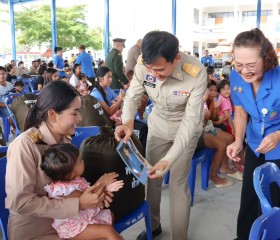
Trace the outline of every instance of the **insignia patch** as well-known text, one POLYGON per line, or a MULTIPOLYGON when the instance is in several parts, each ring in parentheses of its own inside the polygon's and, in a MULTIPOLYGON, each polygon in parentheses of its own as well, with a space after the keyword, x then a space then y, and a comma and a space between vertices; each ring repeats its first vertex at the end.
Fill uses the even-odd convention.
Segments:
POLYGON ((186 63, 186 64, 183 65, 183 70, 187 73, 193 77, 197 77, 199 73, 201 70, 201 68, 195 65, 186 63))
POLYGON ((144 85, 150 87, 155 88, 156 84, 156 77, 150 76, 152 75, 147 74, 146 77, 146 78, 143 83, 144 85))
POLYGON ((141 54, 138 58, 138 63, 141 65, 143 65, 143 59, 141 54))
POLYGON ((190 94, 190 92, 186 91, 173 91, 173 95, 178 96, 189 96, 190 94))
POLYGON ((240 87, 238 87, 238 91, 239 93, 243 93, 243 89, 240 87))

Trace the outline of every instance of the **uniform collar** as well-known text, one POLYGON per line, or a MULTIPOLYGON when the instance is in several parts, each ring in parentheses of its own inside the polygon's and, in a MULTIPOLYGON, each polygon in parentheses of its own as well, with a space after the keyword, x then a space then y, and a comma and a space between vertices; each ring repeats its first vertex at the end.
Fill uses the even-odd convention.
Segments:
POLYGON ((180 60, 176 66, 176 67, 171 76, 176 79, 180 81, 183 81, 183 71, 182 66, 183 68, 183 64, 180 60))
MULTIPOLYGON (((42 136, 42 141, 49 145, 57 144, 57 142, 51 132, 46 123, 47 122, 42 122, 38 129, 42 135, 43 137, 42 136)), ((70 136, 70 140, 68 136, 67 137, 63 137, 62 142, 62 143, 66 143, 70 141, 71 137, 70 136)))

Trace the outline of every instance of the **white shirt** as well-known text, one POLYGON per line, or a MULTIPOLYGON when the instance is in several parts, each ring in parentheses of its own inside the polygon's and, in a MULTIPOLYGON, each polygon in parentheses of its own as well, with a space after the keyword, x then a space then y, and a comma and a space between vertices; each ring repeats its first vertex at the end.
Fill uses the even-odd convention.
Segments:
POLYGON ((77 85, 79 81, 78 77, 74 74, 72 74, 72 75, 69 82, 70 82, 71 85, 76 88, 77 85))
POLYGON ((0 100, 0 102, 4 102, 4 99, 2 99, 3 94, 4 95, 14 88, 14 85, 9 82, 6 81, 6 85, 5 87, 1 85, 0 86, 0 97, 1 95, 0 100))

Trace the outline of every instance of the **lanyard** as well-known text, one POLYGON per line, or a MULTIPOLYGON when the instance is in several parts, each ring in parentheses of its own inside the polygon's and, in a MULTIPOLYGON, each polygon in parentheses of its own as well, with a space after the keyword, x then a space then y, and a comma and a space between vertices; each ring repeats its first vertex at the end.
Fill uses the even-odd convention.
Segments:
POLYGON ((262 121, 261 130, 261 134, 264 135, 265 120, 265 116, 268 112, 269 111, 265 108, 262 108, 261 112, 262 114, 262 121))

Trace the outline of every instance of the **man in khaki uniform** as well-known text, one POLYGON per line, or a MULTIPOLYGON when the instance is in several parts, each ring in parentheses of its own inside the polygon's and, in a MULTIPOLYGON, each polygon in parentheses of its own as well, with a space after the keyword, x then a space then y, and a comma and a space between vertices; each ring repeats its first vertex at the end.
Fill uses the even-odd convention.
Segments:
MULTIPOLYGON (((162 184, 162 176, 170 169, 171 172, 169 185, 170 193, 170 212, 171 238, 174 240, 186 240, 190 213, 190 196, 188 182, 188 178, 191 160, 197 144, 198 139, 202 132, 202 126, 203 96, 205 92, 207 81, 205 68, 197 59, 189 55, 179 52, 179 43, 177 38, 168 32, 158 31, 152 31, 145 35, 142 44, 142 59, 140 57, 135 68, 135 74, 125 97, 122 117, 123 125, 117 127, 115 134, 117 141, 125 134, 124 141, 126 141, 133 132, 133 120, 138 106, 138 102, 142 95, 146 91, 154 105, 153 109, 148 119, 148 124, 149 130, 147 142, 147 159, 153 167, 149 171, 149 179, 147 185, 147 198, 151 208, 153 237, 161 233, 160 216, 160 207, 162 184)), ((137 239, 146 239, 146 232, 144 231, 139 235, 137 239)))
POLYGON ((137 62, 138 58, 141 54, 142 39, 138 39, 137 43, 129 49, 127 56, 127 59, 125 67, 125 73, 127 74, 129 70, 134 70, 134 68, 137 62))

